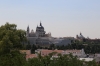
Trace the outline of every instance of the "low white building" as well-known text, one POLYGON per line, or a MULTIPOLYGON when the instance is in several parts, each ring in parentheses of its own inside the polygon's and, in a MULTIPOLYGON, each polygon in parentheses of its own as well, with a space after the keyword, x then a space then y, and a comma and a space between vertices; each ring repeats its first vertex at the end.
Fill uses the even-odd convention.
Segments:
POLYGON ((93 61, 95 59, 93 58, 79 58, 79 60, 83 60, 89 62, 89 61, 93 61))
POLYGON ((63 54, 70 54, 70 52, 73 56, 82 57, 82 58, 86 57, 86 55, 84 51, 84 49, 80 50, 68 50, 64 51, 65 53, 63 54))

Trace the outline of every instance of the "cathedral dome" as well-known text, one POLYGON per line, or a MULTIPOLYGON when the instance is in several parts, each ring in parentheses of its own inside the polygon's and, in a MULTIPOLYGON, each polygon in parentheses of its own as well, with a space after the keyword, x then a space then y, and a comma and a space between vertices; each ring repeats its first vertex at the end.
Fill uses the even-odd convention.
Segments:
POLYGON ((36 28, 40 29, 44 29, 44 27, 42 26, 36 28))
POLYGON ((78 38, 84 39, 85 38, 82 34, 81 32, 80 35, 77 35, 78 38))

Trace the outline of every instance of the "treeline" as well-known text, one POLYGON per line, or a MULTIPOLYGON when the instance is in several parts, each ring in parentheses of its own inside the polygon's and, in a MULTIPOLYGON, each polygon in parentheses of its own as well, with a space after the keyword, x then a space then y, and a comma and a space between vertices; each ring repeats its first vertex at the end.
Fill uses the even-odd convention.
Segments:
POLYGON ((79 43, 75 44, 77 43, 73 43, 71 44, 58 46, 54 44, 51 44, 50 47, 43 47, 37 46, 33 44, 33 45, 28 44, 27 46, 26 44, 26 50, 31 50, 32 53, 35 53, 35 50, 40 49, 45 49, 52 50, 56 49, 60 50, 64 50, 71 49, 69 50, 78 49, 79 50, 84 49, 85 53, 87 54, 91 54, 100 53, 100 44, 77 44, 79 43))

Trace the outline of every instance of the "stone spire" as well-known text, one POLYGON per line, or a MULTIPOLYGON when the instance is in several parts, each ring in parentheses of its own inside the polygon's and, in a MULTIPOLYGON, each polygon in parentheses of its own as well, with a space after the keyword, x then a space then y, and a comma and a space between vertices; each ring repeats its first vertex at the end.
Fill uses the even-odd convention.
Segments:
POLYGON ((29 24, 27 28, 26 36, 29 37, 29 33, 30 31, 29 24))
POLYGON ((81 35, 82 35, 81 31, 80 34, 81 35))
POLYGON ((28 24, 27 31, 28 33, 30 29, 28 24))
POLYGON ((40 26, 42 26, 41 20, 40 22, 40 26))

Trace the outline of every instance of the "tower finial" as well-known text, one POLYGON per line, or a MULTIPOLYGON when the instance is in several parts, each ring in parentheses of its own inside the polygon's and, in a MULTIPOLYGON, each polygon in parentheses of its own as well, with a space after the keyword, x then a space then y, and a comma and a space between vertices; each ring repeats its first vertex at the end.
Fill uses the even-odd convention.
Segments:
POLYGON ((42 26, 41 19, 40 21, 40 26, 42 26))
POLYGON ((29 28, 29 24, 27 28, 28 30, 29 28))
POLYGON ((81 31, 80 34, 81 35, 82 35, 81 31))
POLYGON ((29 26, 28 24, 27 31, 28 33, 30 30, 29 26))

